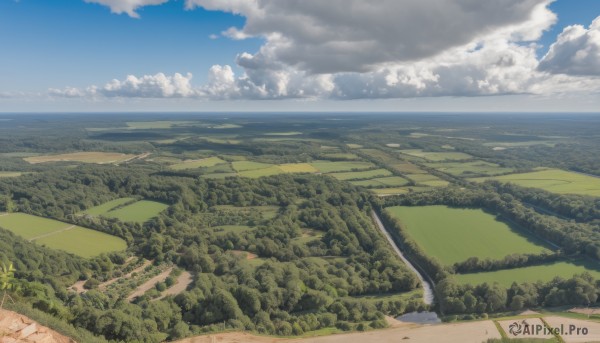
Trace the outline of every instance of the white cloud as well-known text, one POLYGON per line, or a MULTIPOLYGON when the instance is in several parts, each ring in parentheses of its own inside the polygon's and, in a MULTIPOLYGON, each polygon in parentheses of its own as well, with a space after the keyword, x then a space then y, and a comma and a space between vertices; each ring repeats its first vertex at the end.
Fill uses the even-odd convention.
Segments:
POLYGON ((186 8, 202 7, 208 10, 221 10, 244 16, 247 20, 243 28, 230 28, 220 34, 233 39, 263 37, 265 42, 256 53, 240 53, 234 62, 244 70, 237 76, 229 65, 214 65, 209 70, 206 84, 194 87, 191 83, 192 74, 129 76, 123 80, 114 80, 101 87, 92 86, 84 90, 72 88, 48 91, 51 95, 66 97, 186 98, 220 100, 269 99, 373 99, 428 97, 465 97, 520 94, 543 95, 600 91, 600 79, 575 77, 568 75, 600 75, 599 41, 600 19, 596 19, 589 29, 578 26, 567 27, 541 62, 536 57, 538 46, 536 42, 556 21, 556 15, 547 8, 551 0, 428 0, 404 2, 393 0, 366 1, 356 0, 230 0, 186 0, 186 8), (566 62, 557 56, 566 56, 581 63, 566 62))
POLYGON ((156 5, 160 5, 169 1, 170 0, 84 0, 85 2, 90 3, 95 3, 103 5, 109 7, 112 13, 119 14, 125 13, 134 18, 139 18, 139 15, 136 11, 140 8, 145 6, 156 5))
POLYGON ((410 1, 384 0, 374 1, 352 0, 248 0, 242 1, 186 0, 187 8, 200 7, 211 10, 220 10, 242 15, 247 19, 243 29, 230 28, 225 34, 236 39, 252 36, 265 37, 267 41, 258 54, 311 73, 363 72, 375 69, 378 64, 418 60, 436 55, 450 48, 470 43, 479 36, 489 34, 505 27, 528 21, 535 10, 541 8, 548 13, 545 6, 550 0, 512 0, 492 1, 470 0, 430 0, 410 1))
POLYGON ((592 23, 587 30, 583 25, 574 25, 566 27, 558 37, 556 42, 552 44, 548 52, 543 58, 539 66, 540 70, 546 71, 557 74, 579 75, 583 76, 588 75, 593 75, 600 76, 600 15, 592 23))

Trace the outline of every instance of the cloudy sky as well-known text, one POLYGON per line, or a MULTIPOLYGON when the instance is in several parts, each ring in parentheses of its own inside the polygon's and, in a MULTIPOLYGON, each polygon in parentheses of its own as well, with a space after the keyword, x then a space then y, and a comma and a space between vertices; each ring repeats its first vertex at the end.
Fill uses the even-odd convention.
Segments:
POLYGON ((0 0, 0 112, 27 111, 330 111, 600 111, 600 0, 241 0, 0 0))

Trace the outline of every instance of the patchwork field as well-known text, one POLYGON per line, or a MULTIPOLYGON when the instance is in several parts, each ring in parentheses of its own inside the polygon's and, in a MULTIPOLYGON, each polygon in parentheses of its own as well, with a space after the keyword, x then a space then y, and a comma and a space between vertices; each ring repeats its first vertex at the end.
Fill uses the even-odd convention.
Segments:
POLYGON ((472 161, 468 162, 457 162, 435 163, 426 163, 427 166, 452 175, 457 176, 469 177, 481 175, 486 176, 490 176, 508 173, 513 171, 515 169, 509 168, 503 168, 496 164, 483 161, 472 161))
POLYGON ((370 169, 376 166, 369 162, 353 161, 318 161, 310 163, 310 164, 317 169, 322 173, 328 173, 341 172, 365 169, 370 169))
POLYGON ((0 216, 0 227, 10 231, 24 238, 37 243, 54 249, 61 250, 84 257, 91 257, 110 252, 125 250, 127 247, 126 242, 120 238, 97 231, 46 218, 20 213, 11 213, 0 216))
POLYGON ((118 163, 129 160, 135 157, 137 155, 117 153, 95 152, 77 152, 75 153, 53 155, 46 155, 27 157, 23 159, 32 164, 52 162, 73 162, 92 163, 101 164, 118 163))
POLYGON ((590 263, 556 262, 554 263, 520 268, 478 273, 456 275, 455 277, 458 282, 463 283, 478 284, 486 282, 490 284, 496 282, 508 288, 514 282, 520 283, 523 282, 535 282, 540 280, 546 282, 551 280, 555 277, 559 276, 563 278, 567 278, 571 277, 575 274, 580 274, 584 272, 589 272, 596 278, 600 278, 600 270, 590 263))
POLYGON ((143 223, 155 217, 163 211, 168 208, 168 205, 154 201, 144 200, 132 202, 133 198, 120 198, 101 205, 93 207, 83 212, 87 214, 112 218, 116 218, 125 222, 132 222, 143 223))
POLYGON ((359 186, 370 188, 394 187, 407 185, 409 181, 401 177, 396 176, 392 176, 388 177, 375 178, 368 180, 355 181, 351 181, 352 184, 359 186))
POLYGON ((170 166, 169 168, 173 170, 179 170, 192 169, 204 167, 212 167, 217 165, 226 163, 227 162, 217 157, 211 157, 198 160, 187 160, 170 166))
POLYGON ((444 206, 420 206, 410 207, 396 206, 385 209, 403 223, 403 228, 410 237, 429 255, 437 259, 443 264, 449 265, 473 257, 499 259, 514 253, 537 253, 548 250, 538 241, 534 238, 512 229, 506 223, 499 221, 493 216, 479 209, 465 209, 451 208, 444 206))
POLYGON ((406 186, 402 187, 377 188, 370 189, 370 191, 380 196, 394 195, 399 194, 403 194, 411 192, 418 192, 427 191, 432 189, 432 187, 422 186, 406 186))
POLYGON ((561 194, 576 194, 600 197, 600 178, 572 172, 556 169, 543 170, 527 173, 505 175, 493 177, 475 178, 469 180, 480 182, 487 180, 496 180, 506 182, 514 183, 520 186, 526 187, 539 188, 551 192, 561 194))
POLYGON ((420 149, 410 149, 406 150, 400 150, 401 153, 415 157, 423 158, 424 159, 435 162, 444 161, 453 161, 468 160, 473 158, 472 156, 464 153, 458 152, 426 152, 420 149))
POLYGON ((361 180, 392 175, 392 173, 385 169, 375 169, 371 170, 356 172, 347 172, 335 173, 327 174, 339 180, 345 181, 350 180, 361 180))

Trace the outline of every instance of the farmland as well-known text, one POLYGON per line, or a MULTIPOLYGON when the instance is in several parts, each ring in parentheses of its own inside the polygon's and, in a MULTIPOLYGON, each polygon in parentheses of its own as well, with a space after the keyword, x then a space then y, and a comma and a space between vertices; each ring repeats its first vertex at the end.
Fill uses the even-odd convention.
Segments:
POLYGON ((328 174, 334 177, 339 180, 345 181, 350 180, 361 180, 392 175, 391 172, 385 169, 376 169, 372 170, 363 171, 355 172, 346 172, 334 173, 328 174))
POLYGON ((469 162, 457 162, 435 163, 426 163, 427 166, 455 176, 467 177, 478 176, 476 175, 491 176, 501 174, 506 174, 512 172, 513 168, 505 168, 493 163, 482 161, 471 161, 469 162))
POLYGON ((83 212, 83 213, 91 215, 102 216, 109 218, 115 218, 125 222, 132 222, 143 223, 158 215, 158 214, 166 209, 168 205, 158 202, 145 200, 137 201, 131 198, 120 198, 98 206, 89 209, 83 212))
POLYGON ((0 228, 11 231, 20 236, 41 245, 75 254, 85 258, 99 255, 103 253, 126 250, 127 245, 122 239, 97 231, 46 218, 20 213, 13 213, 0 216, 0 228))
POLYGON ((429 255, 448 265, 466 260, 471 257, 499 259, 514 253, 529 253, 547 251, 544 247, 537 241, 511 229, 506 223, 497 220, 491 215, 480 210, 451 208, 444 206, 432 206, 402 207, 398 206, 385 209, 403 223, 403 228, 412 239, 429 255))
POLYGON ((174 170, 178 170, 191 169, 205 167, 212 167, 220 164, 227 163, 221 159, 217 157, 210 157, 205 159, 195 160, 187 160, 170 166, 170 169, 174 170))
POLYGON ((506 287, 510 287, 513 282, 521 283, 524 282, 535 282, 540 281, 547 282, 558 276, 565 278, 571 277, 575 274, 580 274, 586 272, 590 273, 596 278, 600 278, 600 269, 592 263, 572 262, 557 262, 548 264, 520 268, 478 273, 466 274, 461 274, 454 276, 459 283, 468 284, 475 284, 487 282, 489 284, 496 282, 506 287))
POLYGON ((75 162, 90 163, 103 164, 118 163, 129 160, 135 157, 135 155, 118 153, 96 152, 76 152, 74 153, 70 153, 54 155, 45 155, 29 157, 24 158, 24 160, 32 164, 46 163, 51 162, 75 162))
POLYGON ((600 178, 557 169, 550 169, 526 173, 505 175, 488 178, 481 178, 471 179, 474 181, 481 182, 489 179, 494 180, 513 183, 525 187, 539 188, 551 192, 561 194, 577 194, 595 196, 600 196, 600 178))
POLYGON ((0 178, 7 177, 17 177, 22 175, 24 173, 18 172, 14 172, 0 171, 0 178))
POLYGON ((435 162, 442 161, 453 161, 468 160, 474 158, 467 154, 459 152, 428 152, 418 149, 411 149, 409 150, 400 150, 401 153, 408 155, 425 159, 431 161, 435 162))

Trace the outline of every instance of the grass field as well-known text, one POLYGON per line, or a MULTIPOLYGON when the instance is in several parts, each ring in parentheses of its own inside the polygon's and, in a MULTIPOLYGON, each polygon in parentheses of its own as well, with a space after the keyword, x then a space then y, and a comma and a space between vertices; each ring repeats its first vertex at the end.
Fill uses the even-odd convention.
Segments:
POLYGON ((249 161, 234 161, 233 163, 232 161, 232 166, 235 171, 240 172, 252 170, 264 169, 275 166, 272 164, 249 161))
POLYGON ((346 144, 347 147, 351 149, 359 149, 363 147, 362 145, 351 143, 346 144))
POLYGON ((421 183, 433 181, 440 181, 441 179, 436 176, 429 174, 405 174, 406 177, 418 183, 421 183))
POLYGON ((141 200, 115 210, 113 210, 100 215, 111 218, 116 218, 124 222, 132 222, 143 223, 158 215, 163 211, 168 208, 168 205, 158 202, 146 200, 141 200))
POLYGON ((0 171, 0 178, 7 177, 17 177, 22 175, 24 173, 20 172, 14 172, 0 171))
POLYGON ((423 158, 427 160, 436 162, 441 161, 452 161, 467 160, 473 158, 472 156, 464 153, 458 152, 426 152, 419 149, 409 149, 407 150, 400 150, 401 153, 412 156, 417 157, 423 158))
POLYGON ((211 157, 198 160, 191 160, 183 161, 182 163, 178 163, 170 166, 169 168, 173 170, 179 170, 192 169, 204 167, 211 167, 222 164, 227 162, 217 157, 211 157))
POLYGON ((45 155, 29 157, 23 159, 31 164, 34 164, 52 162, 60 162, 64 161, 71 162, 93 163, 100 164, 117 163, 125 161, 135 157, 135 155, 117 153, 95 152, 78 152, 74 153, 53 155, 45 155))
POLYGON ((513 183, 525 187, 539 188, 551 192, 561 194, 579 194, 600 197, 600 178, 557 169, 550 169, 527 173, 517 174, 512 174, 493 177, 475 178, 469 180, 480 182, 489 179, 513 183))
POLYGON ((403 228, 427 254, 437 259, 443 264, 448 265, 465 260, 471 257, 499 259, 514 253, 534 253, 547 251, 540 242, 519 232, 512 230, 506 223, 499 221, 493 216, 479 209, 465 209, 451 208, 444 206, 423 206, 407 207, 398 206, 385 209, 403 223, 403 228))
POLYGON ((349 171, 357 170, 374 168, 375 167, 371 162, 351 161, 317 161, 310 163, 310 164, 317 169, 322 173, 329 173, 349 171))
POLYGON ((318 170, 310 164, 306 163, 291 163, 287 164, 282 164, 277 166, 279 169, 286 173, 314 173, 318 172, 318 170))
POLYGON ((370 189, 370 191, 376 194, 381 196, 399 194, 403 194, 411 192, 420 192, 427 191, 433 189, 432 187, 424 186, 406 186, 402 187, 396 187, 382 188, 378 188, 370 189))
POLYGON ((405 178, 394 176, 386 177, 376 178, 368 180, 354 181, 350 182, 355 185, 369 188, 374 187, 374 188, 381 187, 394 187, 403 186, 407 184, 409 180, 403 179, 405 178))
POLYGON ((127 246, 125 241, 117 237, 93 230, 46 218, 20 213, 13 213, 0 216, 0 227, 13 232, 19 236, 50 248, 61 250, 84 257, 92 257, 104 253, 126 250, 127 246))
POLYGON ((271 167, 259 169, 247 170, 238 172, 238 175, 242 177, 255 178, 256 178, 275 175, 282 174, 285 172, 276 166, 271 166, 271 167))
POLYGON ((101 205, 96 206, 86 210, 83 213, 95 216, 102 215, 110 211, 115 208, 135 201, 135 198, 117 198, 119 199, 112 200, 101 205))
POLYGON ((356 172, 346 172, 327 174, 339 180, 345 181, 350 180, 359 180, 370 179, 376 177, 380 177, 392 175, 392 173, 385 169, 375 169, 371 170, 356 172))
POLYGON ((469 162, 426 163, 427 166, 452 175, 465 177, 482 175, 483 176, 490 176, 512 172, 513 168, 503 168, 496 164, 483 161, 471 161, 469 162))
POLYGON ((456 275, 455 277, 458 282, 463 283, 478 284, 486 282, 490 284, 497 282, 506 287, 510 287, 513 282, 521 283, 524 282, 549 281, 558 276, 565 278, 571 277, 575 274, 580 274, 586 271, 590 273, 596 278, 600 278, 600 270, 590 263, 576 262, 556 262, 549 264, 488 272, 477 273, 456 275))

